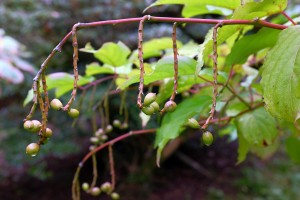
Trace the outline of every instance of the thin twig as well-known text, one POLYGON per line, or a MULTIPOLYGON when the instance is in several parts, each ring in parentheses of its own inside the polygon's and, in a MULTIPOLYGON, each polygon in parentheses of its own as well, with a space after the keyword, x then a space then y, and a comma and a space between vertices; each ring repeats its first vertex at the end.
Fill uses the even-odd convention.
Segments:
POLYGON ((222 27, 223 23, 219 23, 215 25, 213 29, 213 79, 214 77, 213 86, 213 91, 212 106, 210 112, 210 114, 205 123, 201 128, 204 129, 208 128, 207 127, 214 115, 216 107, 216 103, 218 94, 218 85, 217 81, 218 73, 218 64, 217 57, 218 59, 217 46, 217 32, 220 27, 222 27))
POLYGON ((78 47, 77 34, 76 36, 77 27, 81 24, 79 23, 78 23, 74 25, 72 29, 72 37, 73 55, 73 59, 74 77, 74 82, 73 89, 72 91, 70 100, 68 102, 63 108, 64 111, 67 111, 73 102, 76 96, 77 91, 78 73, 78 47))
POLYGON ((116 182, 115 174, 114 161, 113 154, 113 150, 112 145, 110 145, 108 146, 109 154, 109 162, 110 168, 111 180, 111 184, 112 186, 111 191, 114 191, 116 182))
POLYGON ((143 45, 142 47, 143 41, 143 28, 145 20, 146 20, 150 17, 148 16, 144 16, 140 21, 138 31, 138 56, 140 64, 140 76, 139 91, 137 99, 137 104, 140 109, 143 107, 142 103, 142 99, 144 83, 144 76, 145 70, 144 72, 143 54, 143 45))
POLYGON ((43 71, 42 74, 42 83, 44 95, 44 114, 42 120, 42 130, 41 128, 42 133, 45 133, 46 132, 47 124, 48 113, 50 104, 49 101, 47 86, 45 74, 45 71, 43 71))
POLYGON ((170 98, 170 100, 174 101, 175 97, 177 93, 178 81, 178 53, 177 46, 176 31, 177 25, 176 21, 173 25, 172 39, 173 43, 173 47, 174 61, 174 85, 172 94, 170 98))
POLYGON ((293 25, 297 25, 297 24, 290 16, 285 13, 287 12, 282 11, 281 14, 289 20, 287 21, 290 21, 293 25))
POLYGON ((90 188, 93 188, 96 184, 96 183, 98 176, 97 161, 95 154, 93 155, 92 156, 93 170, 93 178, 90 188))

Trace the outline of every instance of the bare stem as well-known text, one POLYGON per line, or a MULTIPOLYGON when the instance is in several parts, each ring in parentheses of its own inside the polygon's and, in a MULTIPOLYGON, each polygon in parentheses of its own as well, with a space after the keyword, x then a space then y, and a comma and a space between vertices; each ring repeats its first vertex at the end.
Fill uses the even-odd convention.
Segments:
POLYGON ((176 38, 176 29, 177 25, 176 21, 173 25, 173 31, 172 36, 173 46, 174 62, 174 83, 173 92, 171 96, 170 100, 174 101, 175 97, 177 93, 178 81, 178 54, 176 38))
POLYGON ((74 52, 73 53, 73 59, 74 77, 74 82, 73 89, 71 95, 71 97, 67 104, 64 106, 63 110, 66 111, 68 110, 74 100, 76 96, 77 91, 78 73, 78 43, 76 34, 77 28, 80 24, 81 23, 78 23, 74 25, 72 29, 72 43, 74 52))
MULTIPOLYGON (((44 105, 44 111, 42 113, 42 123, 41 132, 41 136, 43 136, 43 135, 46 131, 47 126, 47 122, 49 107, 49 100, 47 88, 45 73, 45 69, 42 73, 42 83, 44 94, 44 102, 43 107, 44 105)), ((42 137, 42 142, 45 142, 43 141, 47 138, 42 137)))
POLYGON ((114 161, 113 154, 113 150, 112 145, 110 145, 108 146, 109 154, 109 163, 110 167, 111 181, 112 188, 111 191, 113 191, 115 187, 115 181, 116 183, 115 178, 116 180, 115 175, 114 161))
POLYGON ((283 11, 280 13, 289 20, 293 25, 297 25, 297 23, 288 15, 283 11))
POLYGON ((139 91, 137 99, 137 104, 140 109, 141 109, 143 105, 142 104, 142 99, 144 83, 144 76, 145 70, 144 72, 143 54, 143 45, 142 47, 143 41, 143 28, 145 20, 146 20, 151 16, 144 16, 140 21, 138 31, 138 56, 140 64, 140 76, 139 91))
POLYGON ((92 155, 93 170, 93 178, 90 188, 93 188, 96 184, 96 183, 98 176, 97 164, 97 160, 95 155, 92 155))
POLYGON ((216 103, 218 94, 218 85, 217 81, 218 73, 218 64, 217 57, 218 59, 217 46, 217 32, 219 28, 224 24, 221 23, 217 23, 219 24, 216 24, 213 30, 213 79, 214 77, 213 84, 213 91, 212 106, 210 112, 210 114, 205 123, 202 127, 202 129, 206 129, 207 127, 214 115, 216 107, 216 103))

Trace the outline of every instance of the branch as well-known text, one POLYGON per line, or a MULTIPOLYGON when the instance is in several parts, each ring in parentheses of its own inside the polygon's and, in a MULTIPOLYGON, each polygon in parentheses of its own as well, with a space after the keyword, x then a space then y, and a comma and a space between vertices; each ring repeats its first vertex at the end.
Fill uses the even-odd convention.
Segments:
POLYGON ((177 25, 176 21, 173 25, 172 39, 173 43, 173 47, 174 61, 174 85, 172 94, 170 100, 174 101, 175 97, 177 93, 178 81, 178 52, 177 48, 176 33, 176 29, 177 25))
POLYGON ((140 64, 140 76, 139 91, 137 99, 137 104, 140 109, 143 107, 142 103, 142 99, 144 83, 144 76, 145 70, 144 72, 143 54, 143 48, 142 43, 143 45, 143 30, 144 22, 147 18, 149 21, 149 15, 145 16, 140 20, 138 31, 138 56, 140 64))
POLYGON ((218 71, 218 64, 217 57, 218 59, 217 46, 217 32, 220 27, 222 27, 223 23, 219 23, 214 27, 213 32, 213 79, 214 77, 213 86, 213 93, 212 106, 210 112, 210 114, 205 123, 201 128, 205 130, 213 117, 216 109, 216 104, 218 93, 218 85, 217 81, 218 71))

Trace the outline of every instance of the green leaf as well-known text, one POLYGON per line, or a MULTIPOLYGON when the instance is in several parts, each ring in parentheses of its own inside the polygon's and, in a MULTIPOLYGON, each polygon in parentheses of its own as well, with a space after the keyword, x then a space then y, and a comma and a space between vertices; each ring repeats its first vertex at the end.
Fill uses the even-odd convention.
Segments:
POLYGON ((90 42, 88 42, 85 46, 84 48, 81 48, 78 50, 86 53, 93 53, 93 54, 97 52, 97 50, 95 50, 92 46, 90 42))
MULTIPOLYGON (((166 37, 162 37, 164 38, 153 39, 143 43, 143 58, 146 59, 152 57, 161 56, 162 52, 162 50, 168 49, 172 49, 173 47, 173 45, 172 38, 166 37)), ((182 45, 183 44, 179 41, 177 41, 177 48, 180 48, 182 45)))
MULTIPOLYGON (((54 73, 50 74, 46 77, 48 88, 48 90, 55 89, 55 93, 56 97, 59 97, 71 90, 73 89, 74 80, 74 76, 70 74, 62 72, 57 72, 59 73, 54 73)), ((92 77, 85 77, 79 76, 78 85, 79 86, 81 86, 93 81, 95 79, 92 77)))
POLYGON ((300 55, 299 51, 300 35, 300 26, 293 26, 295 27, 290 27, 282 31, 280 35, 277 43, 269 53, 268 53, 262 69, 262 77, 261 84, 263 89, 263 93, 264 99, 266 105, 266 109, 273 115, 278 118, 288 121, 293 122, 297 119, 300 109, 300 55))
POLYGON ((276 127, 276 122, 274 118, 262 107, 255 110, 251 112, 246 113, 236 119, 236 123, 239 135, 240 133, 250 145, 259 145, 264 143, 268 144, 268 145, 273 143, 274 139, 278 134, 278 131, 276 127))
POLYGON ((207 96, 200 96, 198 95, 184 101, 178 105, 175 111, 171 113, 167 113, 163 118, 161 127, 157 130, 155 145, 155 147, 158 147, 157 154, 157 163, 159 163, 160 158, 162 151, 165 146, 169 141, 178 137, 183 124, 185 123, 187 119, 192 117, 197 114, 202 113, 207 110, 212 102, 211 103, 211 98, 207 96))
MULTIPOLYGON (((211 68, 205 68, 201 70, 198 75, 212 82, 214 80, 213 75, 213 69, 211 68)), ((224 72, 220 71, 219 70, 217 79, 218 83, 225 83, 228 78, 228 74, 224 72)))
POLYGON ((98 74, 114 74, 114 70, 110 67, 100 66, 98 63, 94 62, 92 63, 87 65, 86 68, 85 72, 87 76, 90 76, 98 74))
MULTIPOLYGON (((153 82, 167 78, 172 78, 174 75, 174 61, 173 56, 165 56, 156 63, 154 71, 149 73, 146 72, 144 75, 144 82, 146 85, 153 82)), ((193 75, 195 70, 196 65, 196 61, 194 59, 187 57, 183 56, 179 56, 178 59, 178 72, 179 76, 188 75, 193 75)), ((139 81, 139 74, 135 74, 129 78, 126 82, 119 86, 122 90, 134 83, 140 82, 139 81)))
POLYGON ((279 140, 276 138, 272 144, 266 146, 264 145, 256 145, 251 147, 251 152, 258 156, 259 158, 263 159, 267 159, 271 157, 278 149, 280 145, 279 140))
POLYGON ((263 17, 282 12, 287 6, 288 1, 286 0, 262 0, 264 1, 256 2, 249 2, 244 5, 245 6, 240 6, 236 8, 233 17, 233 19, 250 19, 259 18, 263 17))
POLYGON ((232 66, 230 65, 234 64, 241 64, 246 62, 248 57, 252 54, 257 52, 262 49, 274 46, 278 38, 278 36, 281 31, 279 30, 267 28, 263 28, 260 30, 255 34, 244 37, 235 43, 230 53, 227 57, 226 61, 226 65, 232 66))
POLYGON ((244 138, 243 134, 238 132, 238 144, 239 142, 238 153, 237 164, 239 164, 245 160, 248 153, 250 149, 250 146, 246 139, 244 138))
POLYGON ((96 52, 94 54, 95 57, 99 60, 104 63, 115 67, 124 65, 128 62, 127 59, 130 53, 130 49, 124 44, 121 42, 116 43, 118 44, 111 42, 107 42, 109 43, 104 43, 100 49, 96 52))
POLYGON ((292 137, 287 138, 285 141, 285 145, 286 151, 289 156, 291 159, 292 160, 297 163, 300 164, 300 147, 299 149, 300 143, 300 139, 296 137, 290 136, 292 137))
POLYGON ((178 54, 182 56, 187 56, 193 58, 199 54, 199 44, 198 44, 193 41, 189 41, 189 42, 183 45, 182 47, 178 48, 178 54))
POLYGON ((151 7, 160 5, 173 4, 181 4, 187 6, 201 7, 202 6, 211 5, 225 8, 234 9, 238 6, 240 5, 240 0, 203 0, 199 1, 195 0, 158 0, 152 4, 148 7, 147 6, 146 10, 151 7))
MULTIPOLYGON (((186 75, 178 78, 178 83, 177 92, 180 93, 187 90, 193 86, 193 85, 206 82, 202 79, 198 78, 193 75, 186 75)), ((172 80, 167 81, 169 82, 160 85, 159 92, 156 99, 156 102, 160 104, 161 103, 165 102, 172 94, 174 85, 174 81, 172 80)))
POLYGON ((23 103, 23 106, 25 106, 31 101, 32 101, 34 95, 33 90, 34 89, 30 89, 28 92, 26 97, 23 103))
POLYGON ((183 17, 188 18, 198 15, 209 14, 215 14, 227 16, 231 14, 232 14, 232 10, 222 7, 214 6, 210 5, 206 5, 196 6, 187 4, 187 5, 184 6, 181 13, 183 17))
MULTIPOLYGON (((260 18, 269 15, 277 13, 279 13, 285 9, 287 5, 287 0, 265 0, 261 2, 250 2, 242 6, 237 7, 231 19, 239 19, 250 20, 256 18, 260 18)), ((218 29, 217 40, 217 44, 221 44, 227 40, 230 37, 239 31, 243 28, 248 28, 252 26, 246 25, 231 25, 229 26, 225 26, 221 28, 218 29)), ((206 44, 205 47, 204 54, 203 58, 206 60, 212 52, 213 44, 212 40, 206 44)))

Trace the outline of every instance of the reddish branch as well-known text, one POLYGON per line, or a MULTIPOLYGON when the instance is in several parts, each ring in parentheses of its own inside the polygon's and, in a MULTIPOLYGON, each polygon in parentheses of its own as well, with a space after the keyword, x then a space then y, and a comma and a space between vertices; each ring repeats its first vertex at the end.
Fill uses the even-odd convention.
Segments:
POLYGON ((289 20, 293 25, 297 25, 297 23, 289 16, 288 16, 284 11, 280 13, 289 20))

